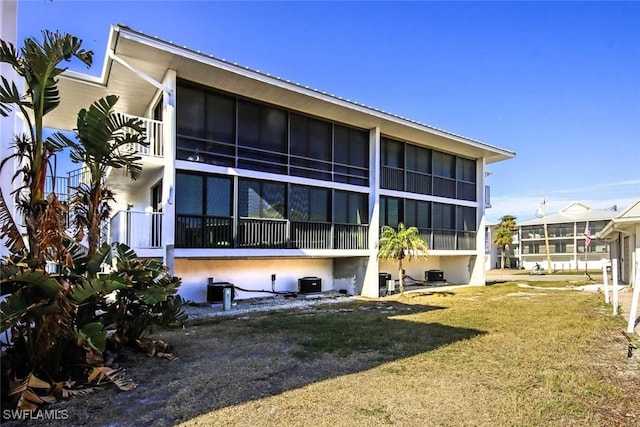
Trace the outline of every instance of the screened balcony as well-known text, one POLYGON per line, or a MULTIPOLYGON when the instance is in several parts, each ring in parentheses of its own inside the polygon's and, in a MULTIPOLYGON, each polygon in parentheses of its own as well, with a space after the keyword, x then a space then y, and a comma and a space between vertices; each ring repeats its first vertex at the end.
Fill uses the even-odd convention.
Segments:
POLYGON ((253 249, 347 249, 351 250, 368 249, 368 225, 322 223, 269 219, 251 218, 239 218, 236 225, 231 217, 221 217, 197 215, 177 215, 175 243, 177 248, 230 248, 253 249))

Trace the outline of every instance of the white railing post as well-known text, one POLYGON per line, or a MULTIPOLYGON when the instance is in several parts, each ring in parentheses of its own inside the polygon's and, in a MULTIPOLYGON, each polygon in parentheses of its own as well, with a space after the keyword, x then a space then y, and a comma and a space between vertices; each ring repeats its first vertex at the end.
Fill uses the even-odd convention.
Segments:
POLYGON ((609 305, 609 298, 608 281, 607 264, 606 260, 602 260, 603 278, 603 290, 605 297, 605 303, 609 305))
POLYGON ((619 283, 618 278, 618 260, 613 258, 612 263, 612 275, 613 297, 613 314, 614 316, 618 314, 618 287, 619 283))
POLYGON ((635 322, 637 317, 638 305, 638 300, 640 297, 640 280, 638 279, 640 275, 640 264, 636 269, 634 280, 633 294, 632 298, 631 307, 629 315, 629 319, 627 331, 629 333, 633 333, 635 329, 635 322))

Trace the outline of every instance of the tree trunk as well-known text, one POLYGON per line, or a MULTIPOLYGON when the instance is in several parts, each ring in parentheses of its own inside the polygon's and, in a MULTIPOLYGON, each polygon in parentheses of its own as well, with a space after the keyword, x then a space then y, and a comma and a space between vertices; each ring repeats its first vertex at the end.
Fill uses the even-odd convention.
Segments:
POLYGON ((402 260, 399 260, 399 286, 400 294, 402 295, 404 291, 403 276, 403 271, 402 260))

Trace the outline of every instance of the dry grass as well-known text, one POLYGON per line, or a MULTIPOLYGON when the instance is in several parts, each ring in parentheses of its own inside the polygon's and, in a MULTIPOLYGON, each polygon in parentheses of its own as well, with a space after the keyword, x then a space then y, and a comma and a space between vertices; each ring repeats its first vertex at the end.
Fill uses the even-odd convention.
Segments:
POLYGON ((409 295, 286 312, 258 313, 237 318, 212 320, 180 330, 163 331, 156 335, 173 343, 178 360, 165 361, 132 354, 122 365, 131 366, 130 376, 141 385, 136 390, 124 393, 109 389, 85 398, 57 404, 52 407, 68 409, 71 419, 60 425, 158 426, 180 424, 186 426, 426 426, 617 426, 640 425, 640 369, 638 353, 628 360, 622 320, 609 317, 599 295, 541 289, 519 289, 514 283, 484 287, 459 289, 449 294, 409 295))

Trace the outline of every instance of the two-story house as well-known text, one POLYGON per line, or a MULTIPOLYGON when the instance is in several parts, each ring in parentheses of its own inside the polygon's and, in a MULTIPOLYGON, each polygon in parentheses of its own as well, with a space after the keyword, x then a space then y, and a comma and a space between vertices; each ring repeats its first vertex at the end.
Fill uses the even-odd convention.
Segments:
POLYGON ((145 119, 150 146, 141 150, 144 173, 133 183, 114 170, 106 181, 116 193, 116 213, 110 223, 110 240, 129 244, 140 256, 163 259, 173 273, 182 278, 181 294, 188 299, 204 302, 209 280, 235 283, 237 299, 268 295, 270 291, 296 291, 300 277, 320 278, 322 291, 342 289, 367 296, 378 297, 379 271, 388 271, 397 279, 396 263, 378 261, 376 245, 382 224, 417 226, 430 247, 428 260, 406 263, 406 274, 423 279, 426 270, 440 269, 449 283, 484 285, 484 213, 488 195, 484 182, 486 165, 514 157, 513 152, 294 83, 149 36, 123 26, 113 26, 100 78, 67 71, 60 78, 62 106, 47 116, 47 126, 73 130, 77 112, 105 94, 118 94, 121 112, 145 119))

